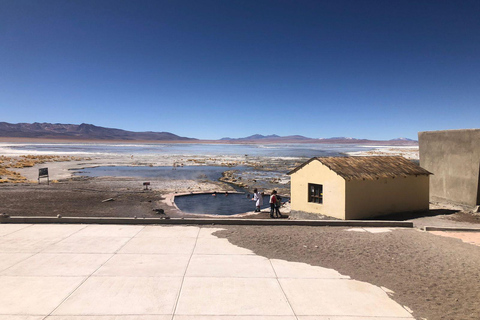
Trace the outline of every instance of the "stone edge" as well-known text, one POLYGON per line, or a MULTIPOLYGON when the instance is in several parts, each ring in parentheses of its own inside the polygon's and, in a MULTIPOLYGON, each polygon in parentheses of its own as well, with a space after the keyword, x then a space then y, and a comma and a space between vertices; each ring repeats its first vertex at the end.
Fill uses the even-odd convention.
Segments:
POLYGON ((429 226, 425 226, 424 229, 426 231, 446 231, 465 232, 480 232, 480 228, 473 228, 455 227, 439 227, 429 226))
POLYGON ((252 225, 307 226, 321 226, 344 227, 390 227, 413 228, 413 222, 399 221, 376 221, 354 220, 294 220, 254 219, 208 219, 186 218, 172 218, 168 219, 156 218, 117 218, 77 217, 29 217, 16 216, 12 217, 0 217, 0 224, 9 223, 55 224, 130 224, 134 225, 159 224, 177 224, 182 225, 186 224, 197 225, 252 225))

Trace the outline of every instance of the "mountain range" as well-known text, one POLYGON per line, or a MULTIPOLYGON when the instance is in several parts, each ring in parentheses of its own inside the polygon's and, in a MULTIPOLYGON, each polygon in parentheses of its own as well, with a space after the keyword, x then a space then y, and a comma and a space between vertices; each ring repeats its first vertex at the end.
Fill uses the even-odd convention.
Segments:
POLYGON ((257 134, 246 137, 240 138, 232 138, 226 137, 219 140, 229 142, 254 142, 273 143, 277 142, 292 143, 320 143, 343 144, 365 144, 370 145, 374 144, 383 145, 417 145, 418 141, 406 138, 400 138, 388 140, 378 140, 360 139, 348 137, 315 138, 310 138, 299 135, 282 136, 274 135, 264 135, 257 134))
POLYGON ((7 137, 47 139, 62 139, 85 140, 140 140, 167 141, 198 140, 191 138, 183 137, 167 132, 135 132, 118 129, 102 127, 83 123, 79 125, 71 124, 31 123, 24 123, 12 124, 4 122, 0 122, 0 137, 7 137))
POLYGON ((299 135, 284 136, 255 134, 247 137, 239 138, 223 138, 219 140, 210 140, 206 141, 193 138, 183 137, 167 132, 138 132, 128 131, 120 129, 108 128, 83 123, 79 125, 74 124, 44 123, 23 123, 13 124, 5 122, 0 122, 0 137, 13 138, 57 139, 68 140, 100 140, 137 141, 141 140, 146 141, 168 141, 201 142, 242 143, 321 143, 340 144, 393 145, 418 145, 417 141, 405 138, 400 138, 389 140, 376 140, 360 139, 344 137, 320 138, 310 138, 299 135))

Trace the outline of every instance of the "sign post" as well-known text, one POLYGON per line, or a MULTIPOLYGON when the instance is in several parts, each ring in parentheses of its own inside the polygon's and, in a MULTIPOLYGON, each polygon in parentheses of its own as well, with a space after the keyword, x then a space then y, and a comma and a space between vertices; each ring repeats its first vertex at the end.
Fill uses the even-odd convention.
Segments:
POLYGON ((49 177, 48 168, 39 168, 38 183, 40 183, 40 178, 47 178, 47 183, 49 186, 49 177))

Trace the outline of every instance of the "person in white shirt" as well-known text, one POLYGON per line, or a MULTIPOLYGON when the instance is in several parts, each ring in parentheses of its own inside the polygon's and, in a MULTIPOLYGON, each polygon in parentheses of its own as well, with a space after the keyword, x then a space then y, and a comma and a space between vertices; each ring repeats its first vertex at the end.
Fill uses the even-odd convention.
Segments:
POLYGON ((252 200, 255 201, 256 207, 255 212, 260 212, 260 208, 263 204, 263 197, 261 193, 255 188, 252 200))

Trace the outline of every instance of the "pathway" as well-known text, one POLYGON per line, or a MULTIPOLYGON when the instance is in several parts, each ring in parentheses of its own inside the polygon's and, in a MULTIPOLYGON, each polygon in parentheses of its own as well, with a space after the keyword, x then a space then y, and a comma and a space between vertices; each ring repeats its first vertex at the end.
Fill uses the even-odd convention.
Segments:
POLYGON ((134 320, 190 320, 195 319, 230 320, 295 320, 344 320, 363 319, 388 320, 413 319, 409 312, 390 298, 387 290, 343 276, 334 270, 311 266, 304 264, 264 258, 212 235, 218 229, 187 226, 59 225, 25 225, 3 224, 0 229, 0 320, 134 320))

